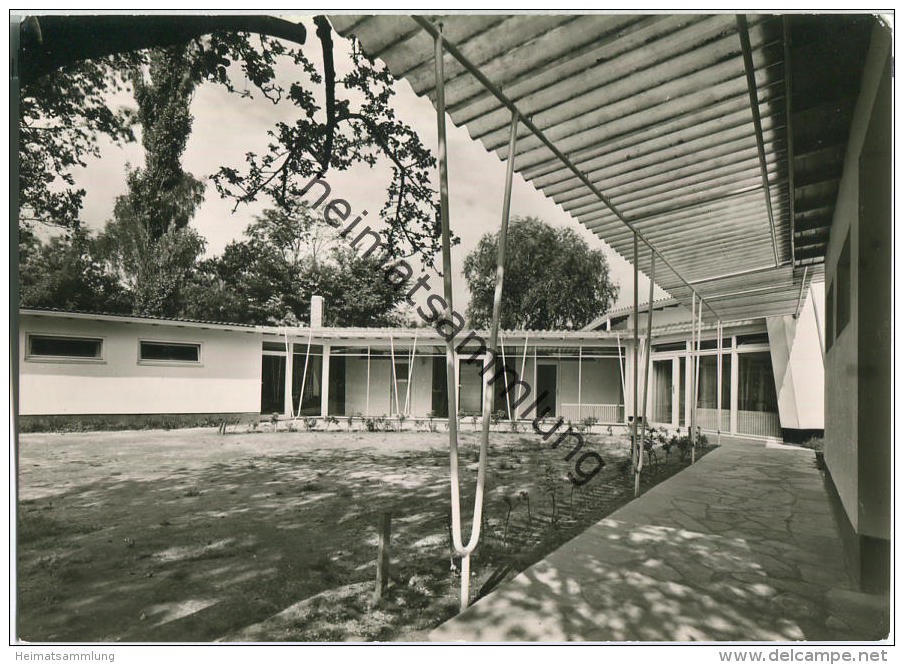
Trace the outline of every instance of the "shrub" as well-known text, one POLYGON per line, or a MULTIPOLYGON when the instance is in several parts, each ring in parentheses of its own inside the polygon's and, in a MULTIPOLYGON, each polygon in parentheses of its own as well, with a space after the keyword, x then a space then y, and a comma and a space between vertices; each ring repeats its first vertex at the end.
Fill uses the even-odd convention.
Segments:
MULTIPOLYGON (((592 427, 598 422, 598 419, 592 416, 588 416, 580 420, 577 425, 577 429, 579 433, 583 434, 586 432, 592 431, 592 427)), ((568 425, 571 425, 570 421, 568 425)))
POLYGON ((633 471, 632 466, 633 466, 631 458, 624 458, 618 465, 618 470, 621 475, 627 476, 631 475, 633 471))
POLYGON ((807 448, 811 449, 817 452, 824 452, 824 438, 817 436, 812 436, 807 439, 801 443, 801 446, 807 448))
POLYGON ((680 458, 682 462, 686 460, 687 456, 691 449, 691 440, 689 435, 684 435, 677 437, 674 437, 677 438, 676 444, 679 450, 680 458))
POLYGON ((661 446, 666 456, 666 462, 670 461, 669 460, 671 450, 677 445, 678 441, 678 437, 675 435, 668 436, 664 431, 662 434, 663 439, 662 440, 661 446))
POLYGON ((559 481, 559 475, 553 465, 547 463, 544 467, 543 476, 541 480, 541 485, 542 491, 550 497, 552 512, 552 521, 554 525, 558 522, 557 501, 557 492, 559 481))
POLYGON ((651 467, 654 463, 658 463, 658 459, 655 450, 655 445, 661 442, 661 432, 654 427, 648 427, 644 433, 643 450, 648 454, 648 461, 651 467))

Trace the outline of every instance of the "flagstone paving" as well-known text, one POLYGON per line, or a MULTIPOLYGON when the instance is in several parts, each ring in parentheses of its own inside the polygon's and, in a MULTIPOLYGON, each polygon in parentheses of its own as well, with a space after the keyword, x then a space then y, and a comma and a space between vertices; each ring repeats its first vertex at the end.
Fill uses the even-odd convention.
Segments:
POLYGON ((888 636, 888 600, 857 592, 845 565, 842 542, 824 479, 814 463, 813 451, 765 447, 762 443, 723 439, 723 445, 693 466, 662 483, 592 527, 428 635, 431 641, 714 641, 877 640, 888 636))

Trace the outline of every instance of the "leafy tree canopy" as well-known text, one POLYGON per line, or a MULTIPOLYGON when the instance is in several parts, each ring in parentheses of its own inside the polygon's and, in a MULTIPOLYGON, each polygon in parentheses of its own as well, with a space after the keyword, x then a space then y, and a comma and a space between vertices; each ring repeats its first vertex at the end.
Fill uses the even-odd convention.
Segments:
POLYGON ((108 273, 98 255, 95 239, 82 229, 68 235, 54 237, 44 244, 27 231, 20 231, 19 253, 20 267, 20 301, 23 306, 58 308, 67 310, 118 313, 131 313, 131 305, 128 294, 116 278, 108 273))
POLYGON ((115 218, 108 223, 99 240, 99 247, 110 270, 132 293, 133 314, 174 316, 180 309, 180 293, 206 243, 188 224, 203 199, 204 184, 182 169, 181 159, 191 132, 190 100, 195 84, 191 74, 191 66, 184 45, 154 50, 149 57, 148 77, 139 69, 132 71, 132 86, 138 107, 137 117, 143 129, 144 167, 128 170, 127 194, 117 197, 113 213, 115 218))
MULTIPOLYGON (((268 147, 261 153, 247 152, 243 169, 224 166, 211 176, 218 193, 240 205, 261 199, 287 211, 306 182, 314 175, 324 176, 330 169, 345 170, 356 164, 373 165, 384 159, 391 167, 391 176, 381 216, 386 224, 386 243, 394 257, 418 255, 428 264, 440 246, 438 214, 429 175, 436 161, 411 127, 400 121, 392 110, 393 78, 387 69, 370 58, 355 44, 351 53, 353 67, 345 76, 336 76, 333 34, 326 17, 314 17, 323 67, 317 67, 298 44, 250 32, 222 28, 216 17, 210 17, 213 33, 189 38, 183 50, 192 83, 214 82, 244 97, 258 94, 287 109, 283 117, 269 132, 268 147), (252 90, 238 90, 231 78, 239 69, 252 90), (293 71, 295 80, 281 80, 276 71, 293 71), (322 104, 314 90, 322 90, 322 104)), ((131 83, 136 68, 155 67, 148 50, 122 53, 118 44, 94 50, 114 55, 68 63, 50 73, 27 81, 22 93, 20 108, 20 199, 24 222, 35 221, 76 228, 85 192, 76 186, 75 169, 97 153, 100 134, 117 141, 135 140, 131 128, 133 113, 108 109, 105 94, 131 83)), ((176 95, 189 81, 172 81, 176 95)), ((140 34, 142 17, 134 17, 134 31, 140 34)), ((101 29, 94 38, 103 41, 107 35, 101 29)), ((262 17, 247 17, 246 21, 260 21, 262 17)))
POLYGON ((262 324, 296 324, 310 320, 310 295, 321 295, 325 298, 324 324, 338 326, 396 325, 404 320, 400 310, 408 287, 391 279, 376 257, 362 257, 348 247, 325 247, 323 240, 325 225, 304 203, 294 207, 294 215, 280 210, 267 210, 245 230, 245 240, 229 243, 221 256, 202 262, 195 276, 184 292, 186 314, 191 317, 262 324))
MULTIPOLYGON (((608 261, 600 250, 593 250, 571 229, 555 228, 534 217, 515 218, 509 223, 501 318, 501 327, 513 329, 579 329, 608 308, 616 297, 618 287, 610 281, 608 261)), ((479 327, 488 326, 491 321, 496 275, 498 232, 484 235, 476 247, 464 260, 464 273, 471 295, 467 313, 471 324, 479 327)))

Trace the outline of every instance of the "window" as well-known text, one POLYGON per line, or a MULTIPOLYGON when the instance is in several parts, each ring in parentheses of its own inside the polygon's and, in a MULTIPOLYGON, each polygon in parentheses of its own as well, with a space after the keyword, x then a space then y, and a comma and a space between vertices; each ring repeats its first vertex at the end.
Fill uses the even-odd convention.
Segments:
MULTIPOLYGON (((699 402, 699 407, 707 409, 715 409, 719 406, 718 393, 718 380, 719 376, 718 365, 718 354, 707 356, 701 356, 700 361, 698 396, 699 402)), ((722 410, 728 410, 730 401, 730 370, 731 354, 723 353, 721 390, 722 394, 721 404, 722 410)))
POLYGON ((408 388, 409 370, 409 363, 400 361, 395 363, 395 390, 390 396, 391 403, 390 408, 395 413, 404 413, 406 409, 406 402, 409 398, 408 388))
MULTIPOLYGON (((702 340, 700 346, 701 350, 718 350, 718 342, 717 338, 712 340, 702 340)), ((723 338, 722 342, 722 346, 723 350, 731 348, 731 338, 723 338)), ((768 335, 766 341, 768 343, 768 335)))
POLYGON ((739 368, 738 373, 738 410, 756 412, 778 412, 774 379, 772 369, 770 352, 760 352, 758 353, 743 353, 738 355, 739 368))
POLYGON ((769 344, 769 340, 768 333, 760 333, 756 334, 738 335, 737 340, 738 345, 754 345, 763 344, 761 345, 769 344))
POLYGON ((200 364, 200 343, 193 343, 140 341, 139 362, 162 363, 200 364))
POLYGON ((654 352, 681 351, 686 351, 686 342, 684 341, 671 343, 655 344, 652 347, 654 352))
POLYGON ((46 359, 61 360, 98 361, 102 360, 103 341, 99 338, 79 337, 47 335, 35 335, 29 334, 27 344, 26 359, 35 360, 46 359))
POLYGON ((826 289, 825 297, 826 297, 825 309, 826 315, 825 332, 826 350, 830 349, 834 340, 834 315, 835 311, 834 300, 834 281, 826 289))
POLYGON ((835 337, 837 338, 842 332, 850 319, 851 299, 851 268, 850 245, 850 232, 848 232, 837 265, 835 283, 836 287, 835 337))
POLYGON ((319 416, 321 412, 322 402, 321 398, 322 388, 323 364, 322 346, 311 346, 311 355, 305 356, 306 345, 296 344, 293 356, 292 379, 292 398, 294 407, 301 415, 312 416, 319 416))

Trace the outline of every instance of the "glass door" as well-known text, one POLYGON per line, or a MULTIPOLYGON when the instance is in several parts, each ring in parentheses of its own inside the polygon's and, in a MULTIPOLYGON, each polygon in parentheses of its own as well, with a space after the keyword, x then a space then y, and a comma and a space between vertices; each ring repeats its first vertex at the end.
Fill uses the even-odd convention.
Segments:
POLYGON ((654 390, 652 419, 655 423, 672 424, 673 360, 670 358, 662 360, 653 360, 653 380, 654 390))
POLYGON ((277 355, 262 355, 261 390, 261 414, 283 413, 285 409, 285 379, 286 357, 277 355))

